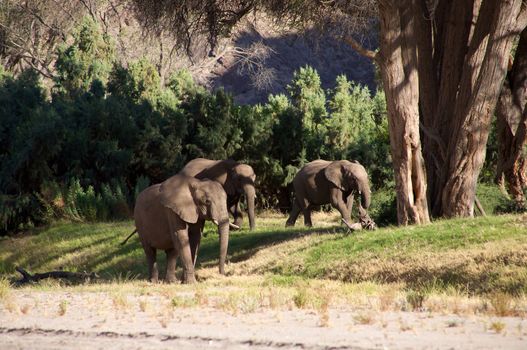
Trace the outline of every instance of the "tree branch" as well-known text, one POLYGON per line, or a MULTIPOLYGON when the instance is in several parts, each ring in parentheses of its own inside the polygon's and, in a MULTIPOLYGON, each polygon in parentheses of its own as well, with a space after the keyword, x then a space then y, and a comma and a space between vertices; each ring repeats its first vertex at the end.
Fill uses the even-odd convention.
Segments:
POLYGON ((344 36, 339 39, 343 41, 349 45, 362 56, 370 59, 375 61, 377 58, 377 52, 367 49, 354 39, 350 36, 348 35, 349 36, 344 36))
POLYGON ((58 279, 79 280, 86 280, 100 278, 96 273, 88 273, 86 272, 80 273, 64 271, 54 271, 42 273, 37 273, 32 275, 21 267, 17 267, 14 269, 22 275, 22 279, 15 282, 19 285, 26 284, 32 282, 37 282, 43 279, 52 278, 58 279))

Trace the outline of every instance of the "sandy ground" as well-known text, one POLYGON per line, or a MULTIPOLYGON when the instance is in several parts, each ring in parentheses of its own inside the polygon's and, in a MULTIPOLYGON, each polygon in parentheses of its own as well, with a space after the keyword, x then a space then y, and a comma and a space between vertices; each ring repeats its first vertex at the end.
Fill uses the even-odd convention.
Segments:
POLYGON ((517 317, 502 317, 446 314, 422 312, 381 312, 342 306, 329 308, 325 319, 318 311, 293 308, 280 310, 268 308, 259 308, 246 313, 236 313, 216 307, 173 307, 164 295, 127 295, 118 297, 98 292, 65 292, 15 291, 0 306, 0 349, 225 349, 467 349, 527 349, 527 320, 517 317), (496 323, 502 327, 499 332, 495 330, 496 323))

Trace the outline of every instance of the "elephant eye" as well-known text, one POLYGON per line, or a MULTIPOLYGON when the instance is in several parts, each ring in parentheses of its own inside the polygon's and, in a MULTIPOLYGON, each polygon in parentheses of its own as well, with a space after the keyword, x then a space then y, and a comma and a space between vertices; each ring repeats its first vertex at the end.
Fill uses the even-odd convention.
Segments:
POLYGON ((206 199, 205 202, 206 205, 210 205, 211 204, 211 200, 210 199, 206 199))

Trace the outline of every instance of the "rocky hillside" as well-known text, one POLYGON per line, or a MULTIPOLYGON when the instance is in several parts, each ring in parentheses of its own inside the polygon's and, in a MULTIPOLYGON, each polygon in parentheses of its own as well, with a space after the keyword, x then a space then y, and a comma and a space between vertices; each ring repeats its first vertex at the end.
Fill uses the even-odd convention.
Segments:
POLYGON ((367 85, 371 90, 375 90, 374 67, 371 61, 359 55, 347 45, 327 37, 321 37, 316 33, 312 32, 300 35, 291 30, 287 31, 274 29, 268 22, 261 20, 256 22, 246 22, 236 32, 233 39, 224 44, 223 55, 215 60, 210 69, 202 70, 193 70, 198 80, 213 88, 223 87, 234 95, 236 102, 243 104, 252 104, 266 101, 268 94, 284 92, 287 84, 291 81, 294 71, 305 65, 310 65, 318 71, 324 88, 329 88, 333 86, 336 76, 344 74, 351 80, 367 85), (264 58, 256 62, 261 64, 264 83, 258 82, 258 72, 251 74, 251 68, 247 67, 247 60, 239 55, 234 47, 249 51, 256 50, 265 51, 264 58))
MULTIPOLYGON (((35 7, 11 5, 0 11, 0 63, 17 74, 30 65, 39 71, 48 87, 53 86, 54 68, 57 50, 64 41, 70 42, 75 29, 87 15, 99 23, 101 28, 114 44, 118 61, 125 63, 145 57, 156 65, 163 80, 180 67, 188 69, 199 83, 213 89, 223 87, 234 94, 236 102, 252 104, 266 101, 268 94, 283 92, 290 81, 295 70, 304 65, 310 65, 319 72, 324 88, 332 87, 337 75, 344 74, 350 79, 374 88, 374 69, 371 62, 355 53, 350 47, 313 31, 302 35, 291 29, 278 28, 261 13, 249 16, 235 27, 230 38, 221 40, 214 52, 209 52, 205 41, 195 41, 192 47, 182 49, 176 44, 177 40, 166 30, 148 34, 138 22, 131 4, 125 1, 112 2, 104 0, 99 2, 90 2, 89 6, 76 6, 77 2, 30 2, 35 7)), ((374 42, 367 46, 375 48, 374 42)))

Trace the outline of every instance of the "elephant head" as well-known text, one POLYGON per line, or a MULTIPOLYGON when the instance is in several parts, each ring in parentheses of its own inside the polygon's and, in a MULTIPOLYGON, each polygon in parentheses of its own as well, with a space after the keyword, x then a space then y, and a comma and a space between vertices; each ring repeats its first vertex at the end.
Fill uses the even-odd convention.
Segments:
POLYGON ((371 193, 367 173, 364 167, 356 161, 351 162, 346 160, 341 160, 339 161, 335 161, 325 168, 324 173, 325 176, 331 183, 344 192, 357 192, 361 198, 361 207, 365 209, 369 208, 371 201, 371 193))
POLYGON ((210 180, 200 180, 192 177, 180 175, 175 175, 162 183, 159 190, 160 194, 160 201, 162 205, 170 209, 184 222, 188 225, 204 220, 209 220, 214 222, 218 227, 218 231, 220 239, 220 250, 219 269, 221 274, 224 274, 224 266, 226 259, 229 235, 229 218, 227 208, 227 196, 223 188, 218 182, 210 180))
POLYGON ((252 167, 248 165, 244 164, 236 164, 232 169, 230 173, 230 177, 232 181, 232 190, 237 192, 238 195, 245 194, 247 202, 247 210, 249 218, 250 229, 253 230, 255 227, 255 184, 256 176, 252 167))
POLYGON ((201 179, 210 179, 219 182, 223 187, 228 197, 229 201, 228 205, 237 223, 239 224, 241 220, 241 213, 238 212, 238 203, 241 194, 245 194, 247 201, 247 208, 251 231, 255 226, 255 204, 255 174, 253 169, 248 165, 239 163, 231 159, 223 160, 212 160, 201 158, 196 158, 185 165, 180 174, 191 176, 201 179), (231 210, 235 207, 235 211, 231 210))

